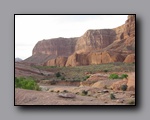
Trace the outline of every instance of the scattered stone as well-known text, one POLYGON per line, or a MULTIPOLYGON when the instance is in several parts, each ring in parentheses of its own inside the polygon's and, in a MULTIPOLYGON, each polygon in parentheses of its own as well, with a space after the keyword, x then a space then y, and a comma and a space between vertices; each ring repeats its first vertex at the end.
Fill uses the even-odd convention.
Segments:
POLYGON ((102 93, 109 93, 109 91, 105 89, 100 92, 102 93))
POLYGON ((124 101, 124 99, 119 99, 115 101, 118 103, 123 103, 124 101))
POLYGON ((77 96, 73 93, 59 93, 58 96, 64 98, 75 98, 77 96))

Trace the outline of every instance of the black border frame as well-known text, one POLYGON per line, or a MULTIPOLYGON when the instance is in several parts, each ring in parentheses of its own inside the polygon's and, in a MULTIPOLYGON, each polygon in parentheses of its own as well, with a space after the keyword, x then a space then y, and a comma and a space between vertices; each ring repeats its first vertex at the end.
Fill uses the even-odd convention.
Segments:
POLYGON ((139 102, 137 98, 137 86, 139 91, 138 81, 139 82, 138 78, 140 78, 139 70, 138 72, 137 70, 138 60, 137 51, 138 49, 136 48, 140 45, 136 43, 138 42, 137 31, 136 32, 137 28, 137 25, 136 20, 137 22, 136 14, 14 14, 14 106, 18 106, 23 107, 29 106, 36 107, 34 106, 39 107, 44 107, 42 106, 46 107, 47 106, 48 108, 49 110, 49 107, 48 106, 51 106, 51 108, 55 107, 60 108, 64 107, 66 108, 75 107, 73 108, 80 107, 91 107, 89 108, 94 107, 98 108, 100 107, 104 108, 103 106, 111 107, 115 108, 119 107, 120 109, 120 107, 132 109, 133 108, 135 108, 139 106, 140 105, 136 103, 140 103, 139 102), (19 105, 15 105, 15 16, 18 15, 135 15, 135 104, 133 105, 19 105))

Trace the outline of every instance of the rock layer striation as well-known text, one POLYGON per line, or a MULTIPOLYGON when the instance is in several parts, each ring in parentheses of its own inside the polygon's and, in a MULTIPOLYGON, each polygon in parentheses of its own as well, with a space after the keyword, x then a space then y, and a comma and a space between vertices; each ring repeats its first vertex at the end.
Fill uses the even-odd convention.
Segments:
POLYGON ((90 30, 86 31, 81 37, 75 38, 58 38, 46 40, 39 41, 34 47, 32 56, 23 61, 27 62, 44 65, 49 66, 77 66, 81 65, 98 64, 114 62, 125 62, 129 63, 131 62, 135 62, 135 16, 133 15, 129 15, 127 21, 126 19, 125 24, 113 29, 108 29, 90 30))

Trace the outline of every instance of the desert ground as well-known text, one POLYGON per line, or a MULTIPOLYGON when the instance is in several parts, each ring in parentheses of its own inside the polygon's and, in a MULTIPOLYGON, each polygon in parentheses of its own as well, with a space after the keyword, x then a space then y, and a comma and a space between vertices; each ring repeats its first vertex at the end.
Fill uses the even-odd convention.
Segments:
MULTIPOLYGON (((23 76, 28 76, 28 72, 29 72, 31 76, 37 77, 37 82, 41 89, 40 91, 32 90, 28 90, 19 88, 15 88, 15 105, 135 105, 135 78, 134 65, 130 65, 130 68, 129 66, 124 68, 122 72, 119 72, 113 65, 112 67, 114 70, 110 72, 98 71, 94 73, 90 73, 91 70, 89 65, 87 71, 87 66, 82 67, 83 73, 79 73, 77 67, 73 68, 59 68, 53 68, 49 67, 45 68, 41 67, 40 73, 42 70, 46 73, 50 73, 50 75, 43 75, 38 74, 37 70, 35 67, 31 69, 31 66, 26 67, 26 70, 22 69, 17 69, 16 71, 16 75, 23 76), (125 73, 128 75, 128 79, 111 79, 110 80, 109 75, 113 73, 121 74, 125 73), (54 73, 61 72, 61 69, 65 70, 64 72, 68 71, 65 75, 63 74, 65 76, 65 80, 61 80, 61 78, 57 78, 54 73), (77 72, 82 78, 82 74, 84 76, 90 76, 85 80, 77 80, 78 78, 71 79, 71 76, 75 76, 77 72), (124 85, 122 84, 128 85, 128 89, 124 91, 120 89, 121 85, 124 85), (115 97, 114 99, 110 98, 112 93, 115 97), (86 67, 87 72, 83 71, 86 67), (132 71, 129 71, 129 67, 130 69, 132 71), (35 72, 30 72, 33 70, 35 72), (116 71, 118 72, 113 72, 116 71)), ((19 65, 18 64, 18 68, 23 66, 21 65, 23 64, 19 65)), ((111 70, 110 65, 106 65, 109 66, 111 70)), ((100 71, 100 67, 99 65, 99 69, 100 71)), ((118 67, 117 65, 118 69, 121 69, 118 67)), ((79 68, 82 66, 78 67, 79 68)))

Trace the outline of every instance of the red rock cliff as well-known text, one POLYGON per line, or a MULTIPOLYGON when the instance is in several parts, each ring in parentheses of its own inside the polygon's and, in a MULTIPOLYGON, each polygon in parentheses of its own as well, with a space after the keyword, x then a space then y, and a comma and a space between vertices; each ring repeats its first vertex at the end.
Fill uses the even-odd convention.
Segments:
MULTIPOLYGON (((128 55, 130 54, 134 54, 135 52, 135 16, 133 15, 129 15, 127 21, 126 19, 125 24, 113 29, 109 29, 91 30, 86 31, 85 34, 78 38, 58 38, 47 40, 39 41, 35 46, 33 50, 33 55, 25 61, 28 62, 34 62, 39 63, 50 66, 75 66, 80 65, 97 64, 113 62, 123 62, 128 55)), ((135 60, 131 60, 129 61, 133 61, 135 60)), ((134 57, 130 58, 131 59, 134 57)))
POLYGON ((45 54, 49 55, 64 56, 68 56, 72 54, 75 50, 75 46, 77 38, 54 38, 56 39, 43 40, 38 42, 35 46, 32 53, 33 55, 38 54, 45 54))

